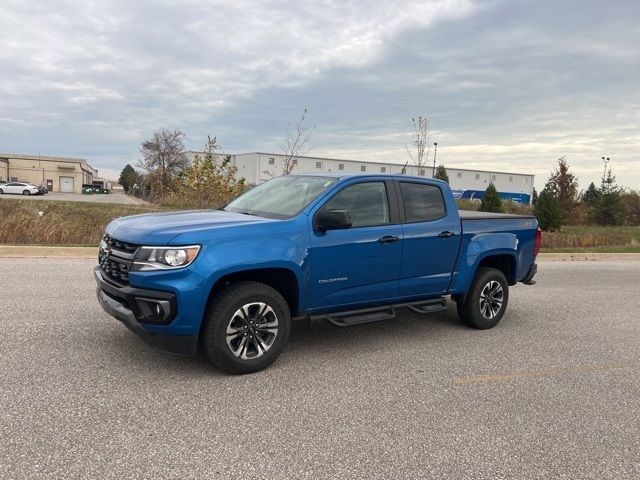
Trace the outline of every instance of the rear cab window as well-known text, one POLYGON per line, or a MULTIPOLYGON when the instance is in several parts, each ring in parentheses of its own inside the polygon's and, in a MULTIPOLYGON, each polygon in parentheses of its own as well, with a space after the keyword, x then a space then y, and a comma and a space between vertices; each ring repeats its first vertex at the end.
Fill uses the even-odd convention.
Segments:
POLYGON ((442 192, 440 188, 436 186, 422 183, 406 182, 402 181, 399 183, 404 209, 405 223, 425 222, 439 219, 446 216, 446 209, 442 192))

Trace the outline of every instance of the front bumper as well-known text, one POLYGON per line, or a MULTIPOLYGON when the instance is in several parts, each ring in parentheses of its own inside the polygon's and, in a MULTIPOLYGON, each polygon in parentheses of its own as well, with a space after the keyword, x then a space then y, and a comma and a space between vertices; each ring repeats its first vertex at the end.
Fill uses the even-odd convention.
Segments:
POLYGON ((117 286, 105 280, 100 271, 99 267, 95 267, 94 274, 97 284, 97 298, 104 311, 120 321, 149 345, 170 353, 181 355, 195 355, 198 341, 198 335, 170 335, 149 331, 144 328, 145 325, 161 325, 170 323, 177 314, 177 302, 174 294, 160 291, 140 289, 128 286, 117 286), (162 315, 150 315, 149 305, 161 305, 162 315))

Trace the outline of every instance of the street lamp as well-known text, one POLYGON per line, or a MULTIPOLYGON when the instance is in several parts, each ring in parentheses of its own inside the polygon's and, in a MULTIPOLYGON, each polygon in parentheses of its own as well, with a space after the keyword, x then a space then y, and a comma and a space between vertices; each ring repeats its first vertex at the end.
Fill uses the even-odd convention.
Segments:
POLYGON ((433 172, 432 177, 435 178, 436 167, 436 163, 437 147, 438 143, 436 142, 434 142, 434 157, 433 168, 433 172))
POLYGON ((608 157, 605 158, 604 155, 603 157, 601 157, 604 164, 603 180, 603 184, 606 177, 606 173, 608 162, 609 164, 610 158, 608 157))

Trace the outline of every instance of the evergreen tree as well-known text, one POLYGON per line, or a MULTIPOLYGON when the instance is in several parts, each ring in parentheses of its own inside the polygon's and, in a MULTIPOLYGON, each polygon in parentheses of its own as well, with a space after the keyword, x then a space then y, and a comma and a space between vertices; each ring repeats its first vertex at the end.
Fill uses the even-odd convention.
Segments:
POLYGON ((482 198, 480 210, 487 212, 494 212, 499 213, 503 211, 502 202, 500 197, 493 183, 490 183, 485 192, 482 198))
POLYGON ((137 181, 138 175, 134 169, 129 163, 123 169, 120 175, 118 183, 123 187, 126 193, 137 181))
POLYGON ((556 198, 553 192, 553 187, 547 185, 543 190, 538 197, 535 208, 535 215, 542 230, 549 231, 558 230, 561 226, 562 216, 559 203, 556 198))
POLYGON ((444 181, 448 184, 449 182, 449 178, 448 174, 444 165, 439 165, 436 169, 435 173, 434 178, 437 179, 444 181))
POLYGON ((538 197, 538 193, 535 187, 533 189, 532 200, 532 204, 534 207, 537 203, 538 197))
POLYGON ((603 179, 600 198, 595 208, 594 214, 596 222, 600 225, 608 226, 622 225, 625 215, 625 207, 622 198, 622 190, 617 186, 615 177, 610 167, 606 175, 603 179))
POLYGON ((597 188, 592 181, 589 186, 582 196, 582 202, 590 208, 595 208, 601 196, 601 191, 597 189, 597 188))

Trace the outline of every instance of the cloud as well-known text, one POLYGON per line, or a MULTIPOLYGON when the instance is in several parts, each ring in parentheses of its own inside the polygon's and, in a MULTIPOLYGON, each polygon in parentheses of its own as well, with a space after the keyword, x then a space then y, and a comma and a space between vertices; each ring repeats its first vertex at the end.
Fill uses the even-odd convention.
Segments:
POLYGON ((598 180, 601 155, 611 156, 620 182, 640 188, 639 146, 640 102, 639 9, 634 1, 620 0, 609 6, 593 0, 544 3, 533 1, 411 1, 401 2, 333 1, 313 2, 251 1, 144 1, 30 2, 6 0, 0 6, 0 22, 13 27, 0 30, 0 146, 3 150, 87 157, 97 168, 119 170, 124 163, 136 161, 140 142, 161 126, 178 127, 190 134, 190 147, 199 148, 208 134, 216 135, 226 151, 276 150, 288 122, 307 107, 317 127, 311 153, 406 162, 405 146, 410 116, 427 114, 439 144, 438 159, 453 166, 519 170, 536 173, 539 187, 557 157, 566 154, 583 181, 598 180))

